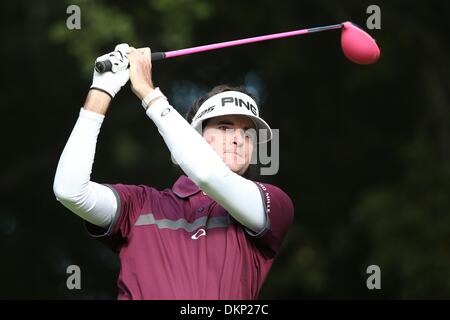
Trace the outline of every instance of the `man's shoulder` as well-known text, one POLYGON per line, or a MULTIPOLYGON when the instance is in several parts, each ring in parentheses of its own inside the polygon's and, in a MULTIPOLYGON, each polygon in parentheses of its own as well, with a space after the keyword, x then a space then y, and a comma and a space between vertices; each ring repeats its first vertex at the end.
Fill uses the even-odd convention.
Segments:
POLYGON ((124 191, 134 191, 138 192, 141 191, 141 192, 146 190, 153 189, 153 188, 147 185, 143 184, 120 183, 112 183, 110 184, 104 184, 107 186, 114 189, 124 191))

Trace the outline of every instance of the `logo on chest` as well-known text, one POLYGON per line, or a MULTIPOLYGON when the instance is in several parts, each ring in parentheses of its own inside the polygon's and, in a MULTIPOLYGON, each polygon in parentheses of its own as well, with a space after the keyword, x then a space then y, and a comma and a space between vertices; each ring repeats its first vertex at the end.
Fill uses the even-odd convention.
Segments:
POLYGON ((201 228, 202 229, 198 229, 191 237, 191 239, 196 240, 203 236, 206 236, 206 232, 205 229, 201 228))

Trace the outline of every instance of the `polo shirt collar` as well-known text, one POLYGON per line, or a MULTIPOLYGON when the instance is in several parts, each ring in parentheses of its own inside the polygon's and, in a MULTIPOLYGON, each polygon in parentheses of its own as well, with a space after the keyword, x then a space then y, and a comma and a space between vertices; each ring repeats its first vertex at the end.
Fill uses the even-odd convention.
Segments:
POLYGON ((172 188, 172 190, 175 194, 181 198, 184 198, 189 197, 199 192, 200 190, 198 187, 191 179, 184 175, 181 175, 174 184, 172 188))

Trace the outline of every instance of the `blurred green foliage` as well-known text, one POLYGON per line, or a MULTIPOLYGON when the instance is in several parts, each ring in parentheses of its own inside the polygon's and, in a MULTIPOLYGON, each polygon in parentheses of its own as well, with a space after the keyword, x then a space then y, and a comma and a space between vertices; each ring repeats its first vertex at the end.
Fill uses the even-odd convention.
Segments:
POLYGON ((192 45, 193 29, 193 25, 198 21, 203 21, 209 18, 212 14, 214 1, 204 0, 181 0, 177 1, 169 0, 148 0, 149 7, 152 8, 156 15, 163 22, 160 29, 163 33, 163 39, 162 44, 168 48, 173 48, 172 50, 180 49, 192 45))
POLYGON ((66 0, 67 6, 72 5, 78 5, 81 9, 81 20, 82 26, 80 30, 74 31, 68 29, 64 20, 60 20, 54 23, 49 29, 49 37, 52 42, 65 44, 69 53, 77 59, 85 76, 91 76, 93 68, 93 57, 99 56, 103 49, 112 43, 134 43, 139 46, 136 35, 135 26, 132 17, 113 5, 108 6, 98 1, 86 0, 66 0))
POLYGON ((412 142, 403 148, 400 156, 404 162, 402 177, 398 182, 366 193, 354 209, 354 217, 366 230, 372 249, 368 255, 367 262, 376 262, 382 266, 386 276, 384 280, 387 287, 391 287, 393 282, 399 287, 395 289, 399 298, 416 299, 432 298, 437 299, 450 296, 450 240, 449 233, 450 217, 449 213, 450 167, 450 162, 444 160, 426 135, 419 134, 412 142))
MULTIPOLYGON (((93 63, 92 58, 98 56, 101 52, 111 50, 116 43, 128 43, 136 48, 150 45, 143 41, 136 30, 137 23, 132 15, 123 10, 112 1, 74 0, 66 0, 67 6, 76 5, 80 7, 82 19, 82 28, 75 32, 67 28, 63 20, 59 20, 52 24, 49 30, 49 37, 52 42, 64 44, 69 52, 79 63, 85 76, 91 76, 93 63)), ((161 44, 167 48, 180 49, 191 44, 193 22, 207 19, 211 15, 212 3, 206 0, 182 0, 178 1, 166 0, 153 0, 138 4, 142 19, 151 21, 148 25, 157 30, 160 35, 161 44)))

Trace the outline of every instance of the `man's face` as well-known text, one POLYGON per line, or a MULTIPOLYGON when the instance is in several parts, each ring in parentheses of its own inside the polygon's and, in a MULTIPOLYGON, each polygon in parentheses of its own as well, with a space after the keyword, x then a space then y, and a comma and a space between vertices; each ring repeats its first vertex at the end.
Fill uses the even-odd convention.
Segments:
POLYGON ((250 163, 253 150, 253 139, 247 130, 255 128, 254 122, 248 117, 240 115, 227 115, 209 119, 203 131, 203 136, 221 158, 232 171, 241 175, 248 169, 250 163))

